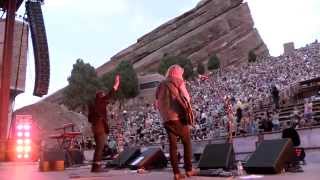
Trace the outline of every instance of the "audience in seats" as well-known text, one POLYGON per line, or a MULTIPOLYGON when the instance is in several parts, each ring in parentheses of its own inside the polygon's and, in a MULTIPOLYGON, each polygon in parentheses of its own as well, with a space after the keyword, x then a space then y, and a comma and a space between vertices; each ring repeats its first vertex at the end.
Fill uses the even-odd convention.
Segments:
MULTIPOLYGON (((234 117, 231 128, 235 135, 251 135, 259 133, 261 131, 269 132, 282 130, 283 123, 280 118, 280 110, 284 103, 289 103, 289 101, 297 90, 297 83, 306 80, 320 76, 320 44, 316 42, 296 50, 289 56, 267 57, 259 58, 257 62, 234 66, 218 70, 205 76, 208 78, 198 78, 186 83, 192 98, 191 100, 194 108, 196 120, 196 126, 192 130, 192 140, 196 141, 223 137, 227 135, 227 119, 224 106, 224 101, 223 97, 227 95, 231 97, 233 108, 234 117)), ((123 138, 124 144, 145 146, 151 144, 161 144, 167 142, 164 130, 161 126, 159 114, 152 104, 141 105, 125 109, 126 113, 119 115, 123 122, 123 138)), ((308 99, 303 108, 297 107, 293 110, 291 115, 298 127, 302 127, 314 124, 313 117, 312 100, 308 99)))

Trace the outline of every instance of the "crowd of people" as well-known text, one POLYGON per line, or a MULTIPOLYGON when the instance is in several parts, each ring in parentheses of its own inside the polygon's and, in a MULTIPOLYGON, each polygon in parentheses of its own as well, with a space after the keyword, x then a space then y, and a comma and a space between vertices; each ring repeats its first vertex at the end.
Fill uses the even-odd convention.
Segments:
MULTIPOLYGON (((226 136, 228 120, 225 110, 225 97, 229 96, 232 103, 232 110, 234 115, 233 124, 230 128, 235 135, 248 134, 257 134, 260 130, 264 131, 281 130, 281 125, 279 118, 279 104, 285 104, 294 92, 297 83, 309 79, 320 77, 320 45, 317 41, 302 48, 296 50, 289 56, 282 55, 278 57, 266 57, 258 59, 257 62, 235 66, 231 66, 225 69, 221 69, 208 75, 206 79, 200 78, 187 82, 188 88, 191 96, 193 108, 195 112, 196 122, 191 134, 192 140, 202 140, 216 138, 226 136), (264 116, 256 116, 254 113, 265 105, 269 105, 270 109, 265 110, 264 116), (278 93, 278 100, 276 97, 278 93)), ((133 110, 123 112, 121 116, 122 120, 123 136, 124 145, 146 145, 155 143, 159 144, 167 142, 165 130, 162 126, 160 116, 157 110, 153 105, 148 104, 144 106, 138 107, 133 110)), ((305 104, 304 122, 310 121, 310 115, 312 111, 312 102, 310 107, 310 102, 308 99, 305 104)))

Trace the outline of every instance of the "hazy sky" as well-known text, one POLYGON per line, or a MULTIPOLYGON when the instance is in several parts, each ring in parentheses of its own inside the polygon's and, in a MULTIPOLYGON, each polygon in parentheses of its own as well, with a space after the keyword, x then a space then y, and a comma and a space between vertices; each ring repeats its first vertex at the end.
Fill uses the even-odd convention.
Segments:
MULTIPOLYGON (((160 1, 152 0, 50 0, 45 0, 45 4, 42 6, 45 22, 49 46, 51 66, 51 71, 49 95, 57 90, 62 88, 68 84, 67 79, 77 58, 81 58, 95 67, 97 67, 108 61, 111 56, 132 44, 140 37, 163 23, 192 8, 200 1, 198 0, 162 0, 160 1)), ((255 25, 264 41, 267 45, 270 51, 271 55, 279 55, 282 51, 282 43, 291 41, 295 42, 296 47, 300 47, 315 40, 320 38, 320 0, 246 0, 249 4, 255 25)), ((34 70, 34 61, 32 49, 32 45, 30 42, 26 82, 27 88, 25 93, 18 96, 15 103, 15 109, 19 108, 37 101, 40 99, 32 96, 35 75, 34 70)), ((22 6, 19 13, 24 14, 24 7, 22 6)))

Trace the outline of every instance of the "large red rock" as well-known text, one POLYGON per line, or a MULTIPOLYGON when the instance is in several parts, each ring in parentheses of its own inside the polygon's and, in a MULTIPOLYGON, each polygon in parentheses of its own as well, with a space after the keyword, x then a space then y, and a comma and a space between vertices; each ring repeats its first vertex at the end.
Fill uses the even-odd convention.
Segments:
POLYGON ((195 8, 165 23, 154 30, 138 39, 136 43, 123 50, 111 58, 111 60, 97 69, 98 74, 101 75, 111 70, 120 62, 124 60, 129 60, 134 63, 134 68, 140 71, 152 71, 156 70, 159 62, 164 54, 189 57, 194 64, 199 61, 207 61, 214 53, 218 55, 223 66, 227 66, 234 63, 246 62, 249 50, 256 50, 257 55, 268 55, 268 50, 258 32, 254 27, 254 23, 252 19, 248 5, 240 0, 203 0, 195 8))
MULTIPOLYGON (((121 61, 128 60, 132 62, 135 69, 139 72, 153 72, 158 69, 158 65, 162 57, 166 54, 186 57, 190 58, 193 64, 200 62, 206 62, 213 54, 217 54, 221 62, 219 63, 224 67, 233 64, 239 64, 247 61, 249 51, 254 50, 256 54, 265 56, 269 54, 267 47, 261 38, 258 32, 254 27, 254 23, 247 3, 243 3, 243 0, 202 0, 196 7, 185 13, 167 22, 138 39, 136 43, 121 51, 112 57, 108 62, 96 69, 98 77, 114 69, 121 61)), ((61 103, 62 94, 61 90, 45 99, 49 102, 61 103)))

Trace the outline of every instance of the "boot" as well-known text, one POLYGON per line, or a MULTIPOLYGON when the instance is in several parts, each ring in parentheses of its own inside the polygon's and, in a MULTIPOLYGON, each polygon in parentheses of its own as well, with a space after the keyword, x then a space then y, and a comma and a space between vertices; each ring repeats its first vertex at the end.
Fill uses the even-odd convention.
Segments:
POLYGON ((95 163, 92 164, 91 172, 96 173, 103 172, 107 172, 107 170, 102 168, 101 164, 95 163))
POLYGON ((197 171, 194 169, 191 170, 186 172, 186 175, 187 177, 196 176, 199 174, 198 171, 197 171))
POLYGON ((179 173, 180 174, 174 174, 174 180, 178 180, 185 179, 185 176, 184 175, 179 173))

